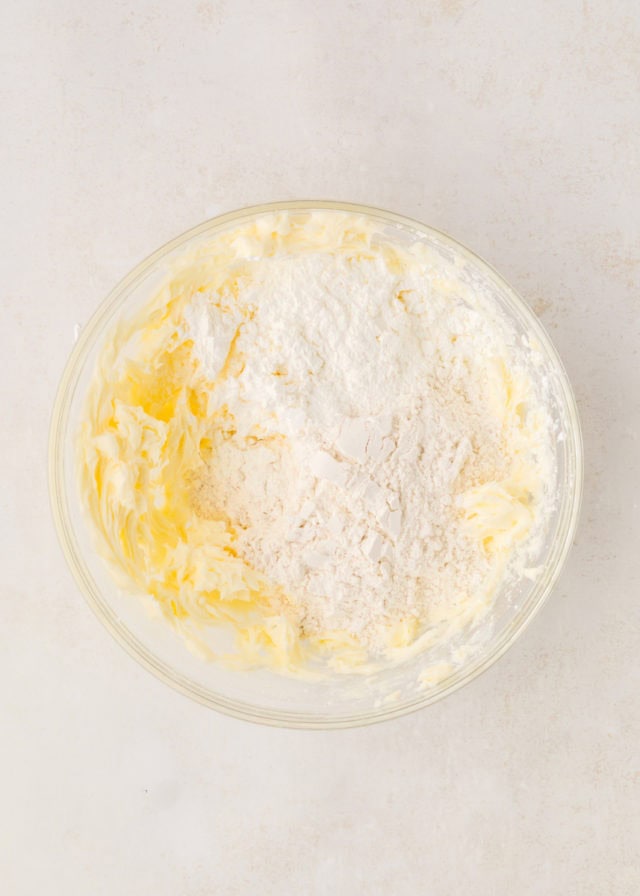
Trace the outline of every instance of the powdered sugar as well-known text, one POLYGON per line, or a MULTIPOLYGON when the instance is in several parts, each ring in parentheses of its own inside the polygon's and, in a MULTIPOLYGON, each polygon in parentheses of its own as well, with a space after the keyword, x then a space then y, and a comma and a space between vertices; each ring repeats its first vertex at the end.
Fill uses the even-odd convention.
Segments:
POLYGON ((508 351, 499 327, 460 296, 432 282, 427 268, 416 263, 399 270, 379 256, 364 258, 319 251, 280 255, 245 264, 233 288, 197 295, 185 312, 185 331, 211 385, 209 412, 219 421, 211 428, 211 450, 193 479, 192 502, 202 516, 223 518, 235 529, 237 551, 256 569, 281 586, 284 603, 302 631, 316 635, 343 629, 375 649, 397 622, 426 625, 484 595, 505 555, 492 552, 469 524, 469 494, 475 488, 509 479, 516 459, 521 465, 531 458, 527 434, 500 390, 508 351))

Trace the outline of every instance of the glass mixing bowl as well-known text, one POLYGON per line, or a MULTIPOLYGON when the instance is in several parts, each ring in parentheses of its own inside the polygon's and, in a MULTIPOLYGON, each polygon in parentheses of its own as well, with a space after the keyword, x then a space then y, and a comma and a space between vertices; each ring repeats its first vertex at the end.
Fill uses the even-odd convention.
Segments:
POLYGON ((67 561, 86 599, 107 628, 129 653, 163 681, 200 702, 232 716, 271 725, 312 728, 347 727, 372 723, 409 713, 446 696, 484 671, 507 650, 544 603, 557 579, 572 542, 578 517, 582 483, 582 443, 575 400, 563 366, 546 332, 526 304, 488 264, 447 235, 405 217, 366 206, 322 201, 271 203, 222 215, 179 236, 138 265, 106 298, 82 332, 65 369, 53 411, 49 452, 50 492, 55 523, 67 561), (550 410, 558 432, 556 447, 558 497, 535 564, 536 576, 509 583, 498 595, 487 616, 475 627, 461 633, 458 643, 436 646, 401 664, 366 676, 341 674, 324 681, 306 681, 264 670, 239 671, 222 667, 192 654, 164 618, 150 612, 144 601, 119 590, 103 559, 96 554, 76 479, 74 444, 87 388, 100 347, 119 317, 142 305, 166 276, 171 263, 184 252, 223 231, 275 211, 308 212, 318 208, 356 213, 372 220, 385 239, 405 244, 420 240, 448 264, 454 263, 459 277, 488 294, 509 318, 516 335, 534 339, 544 360, 538 373, 550 383, 550 410))

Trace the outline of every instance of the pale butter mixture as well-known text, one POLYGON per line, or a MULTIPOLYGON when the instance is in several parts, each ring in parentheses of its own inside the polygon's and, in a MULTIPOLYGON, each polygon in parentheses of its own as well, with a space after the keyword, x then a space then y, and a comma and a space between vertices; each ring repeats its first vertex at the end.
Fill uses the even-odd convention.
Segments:
POLYGON ((85 495, 111 558, 139 590, 147 592, 199 650, 210 652, 205 628, 228 625, 236 633, 235 656, 292 670, 323 656, 335 668, 352 669, 376 657, 392 661, 439 630, 443 637, 486 611, 515 554, 540 527, 553 485, 549 424, 543 404, 499 314, 441 272, 421 246, 400 250, 379 239, 371 222, 338 212, 271 215, 219 238, 182 263, 166 287, 134 321, 121 327, 105 350, 91 392, 82 445, 85 495))

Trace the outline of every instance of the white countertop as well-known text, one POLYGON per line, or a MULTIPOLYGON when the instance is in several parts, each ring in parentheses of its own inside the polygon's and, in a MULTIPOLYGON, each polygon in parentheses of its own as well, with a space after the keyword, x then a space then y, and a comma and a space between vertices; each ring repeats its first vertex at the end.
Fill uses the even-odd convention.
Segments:
POLYGON ((2 440, 2 572, 0 792, 0 889, 6 896, 324 894, 596 896, 639 893, 640 779, 640 510, 640 8, 636 0, 384 2, 213 0, 100 2, 17 0, 3 9, 3 160, 1 385, 5 415, 2 440), (386 207, 446 230, 490 260, 537 310, 566 362, 581 408, 586 450, 585 501, 577 542, 554 595, 516 646, 482 678, 445 701, 416 715, 368 729, 322 733, 264 729, 220 716, 169 690, 126 656, 92 615, 67 570, 54 534, 47 499, 46 442, 50 408, 76 325, 86 321, 110 287, 140 259, 167 239, 217 212, 269 199, 342 198, 386 207))

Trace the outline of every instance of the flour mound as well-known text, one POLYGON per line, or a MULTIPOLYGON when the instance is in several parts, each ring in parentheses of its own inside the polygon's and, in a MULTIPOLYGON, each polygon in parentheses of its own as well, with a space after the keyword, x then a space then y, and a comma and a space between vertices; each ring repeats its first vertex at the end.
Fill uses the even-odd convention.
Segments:
POLYGON ((513 470, 522 442, 517 415, 510 413, 500 366, 506 350, 501 332, 464 300, 435 286, 420 264, 398 272, 381 257, 355 258, 329 252, 309 252, 265 258, 245 266, 232 290, 199 294, 185 312, 185 332, 210 384, 211 448, 193 477, 192 501, 200 516, 225 519, 236 533, 235 548, 248 563, 281 587, 288 610, 304 634, 318 635, 341 629, 375 650, 392 625, 435 622, 484 591, 498 564, 489 536, 481 538, 470 523, 467 495, 489 483, 503 483, 513 470))

